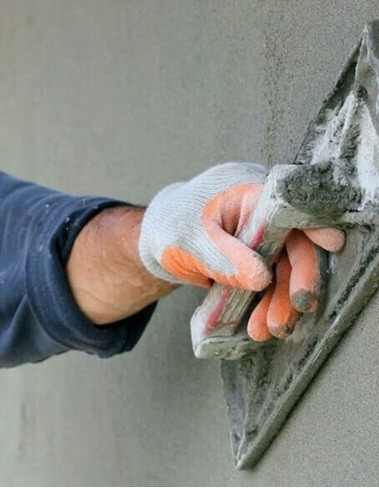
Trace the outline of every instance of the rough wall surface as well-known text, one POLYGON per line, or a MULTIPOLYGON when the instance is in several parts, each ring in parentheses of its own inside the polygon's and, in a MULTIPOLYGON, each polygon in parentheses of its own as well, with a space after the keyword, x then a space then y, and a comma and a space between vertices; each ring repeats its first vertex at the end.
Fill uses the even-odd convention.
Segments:
MULTIPOLYGON (((145 204, 162 185, 192 175, 218 161, 249 160, 271 164, 291 161, 307 127, 361 32, 364 22, 379 17, 377 1, 201 1, 0 0, 0 150, 3 170, 73 193, 110 195, 145 204)), ((378 415, 379 365, 377 322, 379 299, 374 299, 301 400, 284 428, 254 472, 236 472, 233 466, 218 363, 195 360, 192 355, 187 322, 203 293, 188 287, 163 300, 142 341, 132 353, 105 362, 73 352, 42 364, 0 372, 0 484, 135 485, 374 485, 379 476, 378 415)))

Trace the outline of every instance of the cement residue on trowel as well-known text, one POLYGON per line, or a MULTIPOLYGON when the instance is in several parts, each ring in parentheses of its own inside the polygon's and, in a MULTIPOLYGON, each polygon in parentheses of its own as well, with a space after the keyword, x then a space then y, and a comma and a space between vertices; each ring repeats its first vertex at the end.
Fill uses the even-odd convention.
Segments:
POLYGON ((379 172, 379 137, 372 120, 371 113, 365 102, 360 90, 352 90, 347 97, 342 105, 325 111, 323 122, 317 128, 318 139, 314 143, 311 165, 324 161, 333 160, 342 162, 350 172, 350 176, 362 190, 362 197, 359 209, 365 207, 367 203, 372 203, 379 200, 378 190, 379 172))
POLYGON ((353 94, 350 94, 341 108, 339 106, 326 110, 321 124, 317 128, 317 133, 319 134, 319 138, 314 141, 314 144, 312 156, 310 163, 315 164, 321 161, 336 159, 340 152, 339 146, 342 132, 346 118, 348 112, 355 103, 355 98, 353 94))
POLYGON ((378 189, 379 175, 379 137, 373 124, 371 116, 367 106, 365 106, 360 119, 360 139, 355 160, 355 165, 357 170, 360 186, 365 189, 365 194, 364 203, 375 203, 379 201, 378 189))
MULTIPOLYGON (((361 190, 354 178, 354 173, 350 169, 345 161, 331 159, 311 165, 301 165, 277 182, 276 198, 282 198, 284 202, 290 205, 291 213, 286 223, 290 222, 293 227, 329 226, 336 224, 343 214, 348 211, 356 211, 361 201, 361 190), (298 219, 299 225, 293 218, 300 211, 298 219), (308 220, 304 215, 309 215, 308 220)), ((283 220, 283 211, 278 218, 283 220)))

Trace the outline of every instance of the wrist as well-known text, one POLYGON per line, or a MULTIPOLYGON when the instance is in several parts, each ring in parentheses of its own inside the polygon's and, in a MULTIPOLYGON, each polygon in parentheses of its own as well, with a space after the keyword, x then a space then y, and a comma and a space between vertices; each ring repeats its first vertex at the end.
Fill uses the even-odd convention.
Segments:
POLYGON ((104 325, 123 319, 136 313, 148 305, 171 292, 176 286, 152 275, 144 266, 139 256, 138 245, 141 225, 145 209, 136 207, 123 207, 119 206, 103 210, 90 221, 79 234, 72 249, 66 268, 67 277, 74 298, 78 306, 85 315, 97 325, 104 325))

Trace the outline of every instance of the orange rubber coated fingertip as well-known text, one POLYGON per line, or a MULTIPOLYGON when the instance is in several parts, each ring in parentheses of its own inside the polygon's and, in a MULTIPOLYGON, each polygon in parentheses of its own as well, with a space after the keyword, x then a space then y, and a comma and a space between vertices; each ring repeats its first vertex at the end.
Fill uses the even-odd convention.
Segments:
POLYGON ((267 341, 273 337, 268 328, 267 323, 267 315, 272 297, 275 287, 273 282, 269 287, 264 296, 258 304, 252 313, 248 322, 247 329, 248 334, 254 341, 261 342, 267 341))
POLYGON ((286 245, 287 254, 292 268, 290 279, 289 292, 293 306, 300 312, 313 312, 317 306, 317 301, 321 294, 322 286, 322 281, 320 273, 318 257, 316 247, 310 239, 302 232, 298 230, 293 230, 288 239, 286 245))
POLYGON ((291 302, 289 292, 289 284, 291 272, 291 266, 287 254, 283 251, 278 263, 276 270, 276 285, 270 304, 267 316, 267 325, 270 332, 274 337, 283 339, 289 336, 292 332, 300 314, 294 307, 291 302))
POLYGON ((342 230, 334 228, 311 228, 309 229, 303 229, 304 233, 315 243, 327 251, 332 252, 337 252, 341 250, 344 246, 346 238, 345 234, 342 230))

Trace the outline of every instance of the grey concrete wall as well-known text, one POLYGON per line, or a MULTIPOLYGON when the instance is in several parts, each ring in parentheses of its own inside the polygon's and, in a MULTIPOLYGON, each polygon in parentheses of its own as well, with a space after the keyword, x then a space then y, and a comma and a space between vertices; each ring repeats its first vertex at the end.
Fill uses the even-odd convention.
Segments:
MULTIPOLYGON (((144 203, 163 185, 194 174, 218 161, 251 160, 271 165, 291 161, 307 126, 361 32, 364 21, 379 17, 379 6, 376 0, 285 1, 97 0, 0 0, 0 149, 2 170, 60 189, 80 194, 104 194, 144 203)), ((257 468, 249 472, 235 472, 229 447, 227 416, 217 362, 201 362, 192 357, 188 321, 203 293, 188 287, 163 300, 139 346, 131 353, 105 362, 76 352, 36 365, 0 372, 0 484, 135 485, 375 485, 379 478, 379 415, 378 411, 379 363, 377 323, 379 300, 375 298, 318 376, 257 468)))

